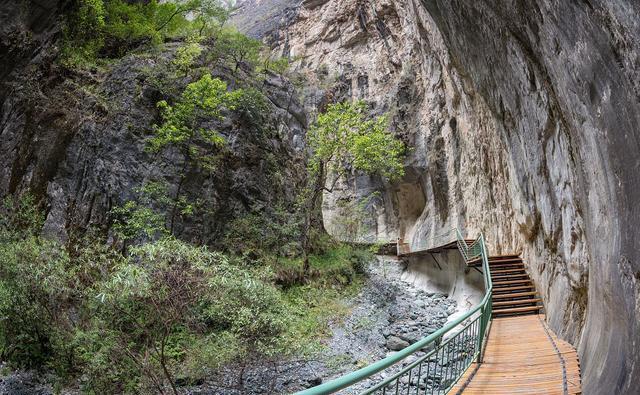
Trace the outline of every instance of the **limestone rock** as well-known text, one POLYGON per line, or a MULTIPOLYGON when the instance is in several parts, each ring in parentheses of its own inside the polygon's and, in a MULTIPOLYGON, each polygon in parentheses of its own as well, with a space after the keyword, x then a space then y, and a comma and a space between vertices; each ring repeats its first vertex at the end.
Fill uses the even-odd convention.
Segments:
POLYGON ((409 346, 410 344, 406 341, 396 336, 390 336, 387 338, 386 345, 388 349, 395 351, 399 351, 409 346))
MULTIPOLYGON (((385 0, 367 3, 354 0, 330 0, 318 6, 298 8, 296 17, 278 33, 287 39, 272 43, 275 53, 286 53, 302 59, 294 66, 308 77, 310 83, 333 100, 363 99, 370 103, 372 115, 390 111, 392 130, 411 147, 404 179, 391 185, 382 179, 355 174, 341 183, 338 191, 324 196, 325 227, 341 239, 364 241, 395 241, 398 237, 418 249, 450 238, 441 234, 453 227, 461 227, 469 237, 483 230, 493 254, 521 252, 530 265, 528 269, 541 292, 551 328, 579 347, 585 393, 631 393, 640 386, 640 250, 637 235, 640 213, 640 64, 640 2, 593 0, 578 3, 543 0, 510 3, 487 0, 456 2, 447 1, 385 0), (366 199, 377 193, 367 204, 367 214, 356 234, 346 233, 339 220, 350 213, 341 202, 366 199)), ((320 104, 322 95, 310 92, 304 104, 313 111, 320 104)))

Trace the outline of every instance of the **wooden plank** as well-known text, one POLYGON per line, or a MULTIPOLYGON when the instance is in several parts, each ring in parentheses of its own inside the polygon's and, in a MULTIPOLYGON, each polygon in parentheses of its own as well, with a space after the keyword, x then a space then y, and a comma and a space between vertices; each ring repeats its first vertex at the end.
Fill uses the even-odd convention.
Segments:
POLYGON ((563 394, 564 379, 559 354, 564 358, 568 394, 581 394, 580 367, 576 350, 568 343, 558 339, 549 329, 549 336, 542 322, 544 315, 529 315, 516 317, 498 318, 493 320, 487 342, 484 360, 479 366, 474 363, 451 390, 450 394, 462 393, 467 395, 484 394, 500 395, 513 394, 563 394), (550 338, 555 342, 559 352, 553 346, 550 338))

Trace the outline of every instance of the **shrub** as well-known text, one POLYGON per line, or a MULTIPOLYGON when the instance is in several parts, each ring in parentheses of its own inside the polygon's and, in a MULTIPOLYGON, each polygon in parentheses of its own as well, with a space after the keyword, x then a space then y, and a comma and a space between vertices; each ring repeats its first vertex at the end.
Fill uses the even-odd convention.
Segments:
MULTIPOLYGON (((69 247, 37 235, 42 223, 42 214, 33 207, 33 198, 26 196, 21 199, 7 199, 0 220, 0 357, 12 367, 50 368, 65 380, 78 378, 85 393, 177 393, 177 384, 199 381, 224 364, 253 355, 290 355, 296 352, 316 352, 323 335, 327 334, 329 320, 348 311, 339 299, 357 288, 357 263, 363 259, 348 246, 332 244, 324 255, 312 258, 312 266, 317 276, 305 285, 293 284, 284 291, 276 286, 274 268, 287 264, 302 269, 301 260, 279 258, 268 265, 247 264, 245 259, 232 259, 203 247, 195 247, 168 237, 131 248, 126 256, 109 247, 100 237, 100 232, 89 231, 82 237, 72 237, 69 247)), ((161 185, 150 183, 139 203, 163 201, 164 191, 161 185)), ((276 245, 287 239, 287 231, 297 232, 296 224, 283 221, 280 225, 282 234, 269 242, 276 245)), ((277 216, 287 217, 283 210, 277 216)))
POLYGON ((248 349, 265 347, 285 328, 286 320, 279 292, 269 281, 269 272, 250 271, 230 264, 224 256, 204 248, 193 247, 173 239, 167 238, 131 249, 131 258, 118 265, 109 277, 96 286, 91 311, 92 323, 77 339, 83 345, 81 354, 91 376, 87 385, 93 388, 116 388, 123 391, 122 384, 140 391, 163 391, 170 386, 175 393, 175 374, 197 374, 194 361, 208 360, 207 364, 210 368, 241 355, 248 349), (225 342, 206 342, 219 336, 239 345, 229 351, 225 342), (197 350, 193 344, 208 345, 197 350), (100 356, 97 360, 93 358, 94 353, 100 356))
POLYGON ((262 44, 260 41, 247 36, 239 32, 233 28, 226 28, 219 31, 214 38, 215 43, 210 55, 216 60, 221 61, 233 69, 234 74, 237 73, 241 65, 244 64, 252 70, 258 62, 262 48, 262 44))
POLYGON ((299 227, 298 218, 283 208, 277 208, 271 212, 254 212, 235 219, 228 225, 223 244, 227 250, 233 254, 242 256, 245 260, 269 260, 272 256, 287 257, 294 257, 299 255, 299 227))
POLYGON ((75 0, 72 4, 67 23, 63 26, 63 34, 65 38, 63 48, 63 54, 68 63, 75 64, 81 63, 89 59, 94 59, 97 55, 104 45, 104 31, 106 24, 105 20, 106 14, 105 8, 103 0, 75 0))
POLYGON ((213 119, 221 120, 223 108, 233 109, 237 98, 241 93, 240 91, 228 92, 226 83, 205 73, 198 81, 188 84, 178 101, 171 106, 164 100, 157 103, 158 108, 160 108, 163 121, 161 125, 154 125, 154 135, 149 141, 149 150, 156 152, 170 146, 177 147, 189 163, 213 170, 217 159, 216 153, 224 144, 224 139, 217 131, 206 128, 200 127, 201 121, 213 119))
POLYGON ((176 68, 179 72, 186 76, 187 75, 196 59, 200 56, 203 50, 202 46, 200 45, 197 37, 190 37, 183 46, 176 51, 176 55, 172 63, 176 68))
POLYGON ((40 231, 44 222, 44 215, 38 208, 35 197, 28 193, 18 197, 9 196, 4 199, 0 208, 0 242, 21 240, 28 236, 37 235, 40 231))
POLYGON ((237 90, 239 93, 235 96, 234 107, 237 113, 239 113, 244 120, 253 125, 261 128, 266 122, 266 117, 269 112, 269 107, 265 95, 260 91, 254 88, 245 88, 247 89, 237 90))
POLYGON ((36 236, 29 236, 24 239, 0 243, 0 330, 0 352, 2 359, 22 367, 31 367, 49 366, 61 371, 70 368, 71 351, 68 345, 68 329, 71 324, 67 309, 75 295, 75 270, 71 267, 69 257, 59 244, 36 236))

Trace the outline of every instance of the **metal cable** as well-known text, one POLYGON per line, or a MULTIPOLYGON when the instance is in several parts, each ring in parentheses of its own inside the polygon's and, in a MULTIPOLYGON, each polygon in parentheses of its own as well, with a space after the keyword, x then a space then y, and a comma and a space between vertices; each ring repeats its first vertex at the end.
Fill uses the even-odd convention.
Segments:
POLYGON ((539 314, 538 317, 545 332, 556 352, 558 356, 562 368, 563 384, 563 394, 568 395, 568 390, 567 375, 566 370, 565 361, 556 344, 549 332, 547 327, 539 314))

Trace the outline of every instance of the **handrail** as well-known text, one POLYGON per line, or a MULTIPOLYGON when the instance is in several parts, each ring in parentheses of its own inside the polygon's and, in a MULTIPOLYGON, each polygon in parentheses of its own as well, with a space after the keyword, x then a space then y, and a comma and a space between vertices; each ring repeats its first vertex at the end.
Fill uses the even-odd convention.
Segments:
POLYGON ((482 232, 472 244, 468 246, 459 229, 453 229, 450 233, 455 232, 455 238, 458 248, 466 263, 481 258, 482 262, 485 290, 485 294, 481 302, 466 313, 424 338, 394 354, 360 369, 330 381, 297 393, 297 395, 319 395, 330 394, 349 387, 374 375, 396 364, 430 345, 434 345, 433 349, 420 356, 414 361, 378 384, 366 390, 361 394, 370 394, 381 390, 383 394, 395 385, 396 394, 400 386, 406 393, 413 385, 415 390, 419 390, 421 385, 420 381, 425 378, 424 389, 430 377, 429 372, 436 373, 440 364, 439 375, 440 381, 438 385, 432 380, 431 393, 443 394, 452 388, 473 361, 482 362, 484 340, 491 317, 492 303, 491 305, 492 285, 485 242, 482 232), (463 327, 453 335, 453 329, 464 323, 463 327), (417 379, 412 380, 412 373, 417 369, 417 379), (426 376, 422 376, 423 366, 426 365, 426 376), (400 381, 404 376, 408 376, 408 380, 400 381), (481 313, 472 318, 477 312, 481 313), (433 360, 435 354, 435 365, 433 360))

